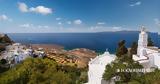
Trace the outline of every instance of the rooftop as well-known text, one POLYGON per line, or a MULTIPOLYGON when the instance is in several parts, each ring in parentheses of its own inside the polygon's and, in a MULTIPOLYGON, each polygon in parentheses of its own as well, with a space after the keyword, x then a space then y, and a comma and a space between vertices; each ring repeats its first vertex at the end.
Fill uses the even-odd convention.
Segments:
POLYGON ((146 48, 153 50, 160 52, 160 49, 158 47, 152 46, 150 46, 146 48))

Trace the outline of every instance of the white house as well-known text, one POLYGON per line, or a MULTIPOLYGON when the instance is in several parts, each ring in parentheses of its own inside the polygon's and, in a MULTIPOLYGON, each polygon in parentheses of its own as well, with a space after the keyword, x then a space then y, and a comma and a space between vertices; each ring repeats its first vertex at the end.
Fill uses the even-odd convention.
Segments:
POLYGON ((31 55, 33 53, 29 52, 33 49, 28 49, 23 45, 22 45, 19 43, 15 43, 11 45, 9 45, 7 46, 5 52, 4 50, 4 54, 3 52, 2 55, 3 59, 6 59, 9 63, 10 64, 14 64, 12 63, 16 64, 22 61, 31 55))
POLYGON ((112 54, 110 54, 107 50, 104 54, 100 55, 93 59, 91 59, 91 60, 88 65, 89 65, 88 78, 88 83, 86 84, 106 84, 106 80, 105 82, 102 77, 105 70, 106 65, 110 63, 115 60, 115 58, 116 56, 112 54))
POLYGON ((143 65, 144 68, 152 68, 150 67, 160 68, 160 60, 159 62, 160 56, 160 49, 157 48, 159 47, 151 46, 147 46, 148 42, 148 35, 144 27, 143 27, 139 35, 139 36, 138 44, 137 55, 133 55, 133 59, 134 61, 138 61, 139 63, 143 65))
MULTIPOLYGON (((138 45, 137 54, 138 55, 133 55, 133 60, 138 62, 142 65, 143 65, 144 68, 150 68, 155 67, 160 69, 160 49, 158 49, 158 47, 153 46, 151 47, 147 46, 148 42, 148 35, 144 27, 143 27, 139 35, 138 45)), ((110 54, 107 50, 104 54, 100 55, 93 59, 91 59, 91 60, 88 65, 89 65, 88 76, 88 83, 85 84, 114 84, 114 80, 113 82, 111 81, 104 81, 102 77, 104 73, 106 65, 110 63, 115 60, 116 56, 112 54, 110 54)))

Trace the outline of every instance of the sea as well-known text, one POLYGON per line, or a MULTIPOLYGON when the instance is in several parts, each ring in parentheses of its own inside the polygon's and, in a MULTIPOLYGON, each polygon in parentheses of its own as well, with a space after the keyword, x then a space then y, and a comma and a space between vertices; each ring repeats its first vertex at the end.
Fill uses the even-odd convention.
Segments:
MULTIPOLYGON (((118 44, 119 41, 123 40, 127 41, 126 42, 125 46, 129 48, 133 42, 137 42, 138 41, 138 37, 139 33, 138 31, 119 31, 115 32, 107 32, 89 33, 8 33, 8 36, 15 42, 16 42, 24 44, 55 44, 63 46, 66 50, 68 50, 78 48, 85 48, 93 50, 99 53, 103 53, 106 49, 111 53, 115 53, 117 48, 118 44)), ((154 33, 148 32, 149 37, 151 38, 155 45, 155 46, 160 47, 160 35, 159 37, 158 33, 154 33)))

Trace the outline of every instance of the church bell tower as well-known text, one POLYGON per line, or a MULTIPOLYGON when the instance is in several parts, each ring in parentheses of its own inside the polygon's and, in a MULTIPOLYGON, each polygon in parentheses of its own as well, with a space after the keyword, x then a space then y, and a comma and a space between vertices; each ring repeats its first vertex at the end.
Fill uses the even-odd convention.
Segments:
POLYGON ((146 32, 146 28, 145 30, 144 26, 142 26, 141 31, 139 35, 138 44, 137 55, 140 55, 141 53, 141 49, 143 49, 147 47, 148 41, 148 36, 146 32))

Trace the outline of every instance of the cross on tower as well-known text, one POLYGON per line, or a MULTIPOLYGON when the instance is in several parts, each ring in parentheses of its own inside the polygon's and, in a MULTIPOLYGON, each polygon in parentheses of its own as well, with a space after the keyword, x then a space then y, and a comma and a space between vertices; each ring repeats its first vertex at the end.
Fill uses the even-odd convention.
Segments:
POLYGON ((146 30, 146 29, 143 25, 141 28, 141 32, 145 32, 146 30))

